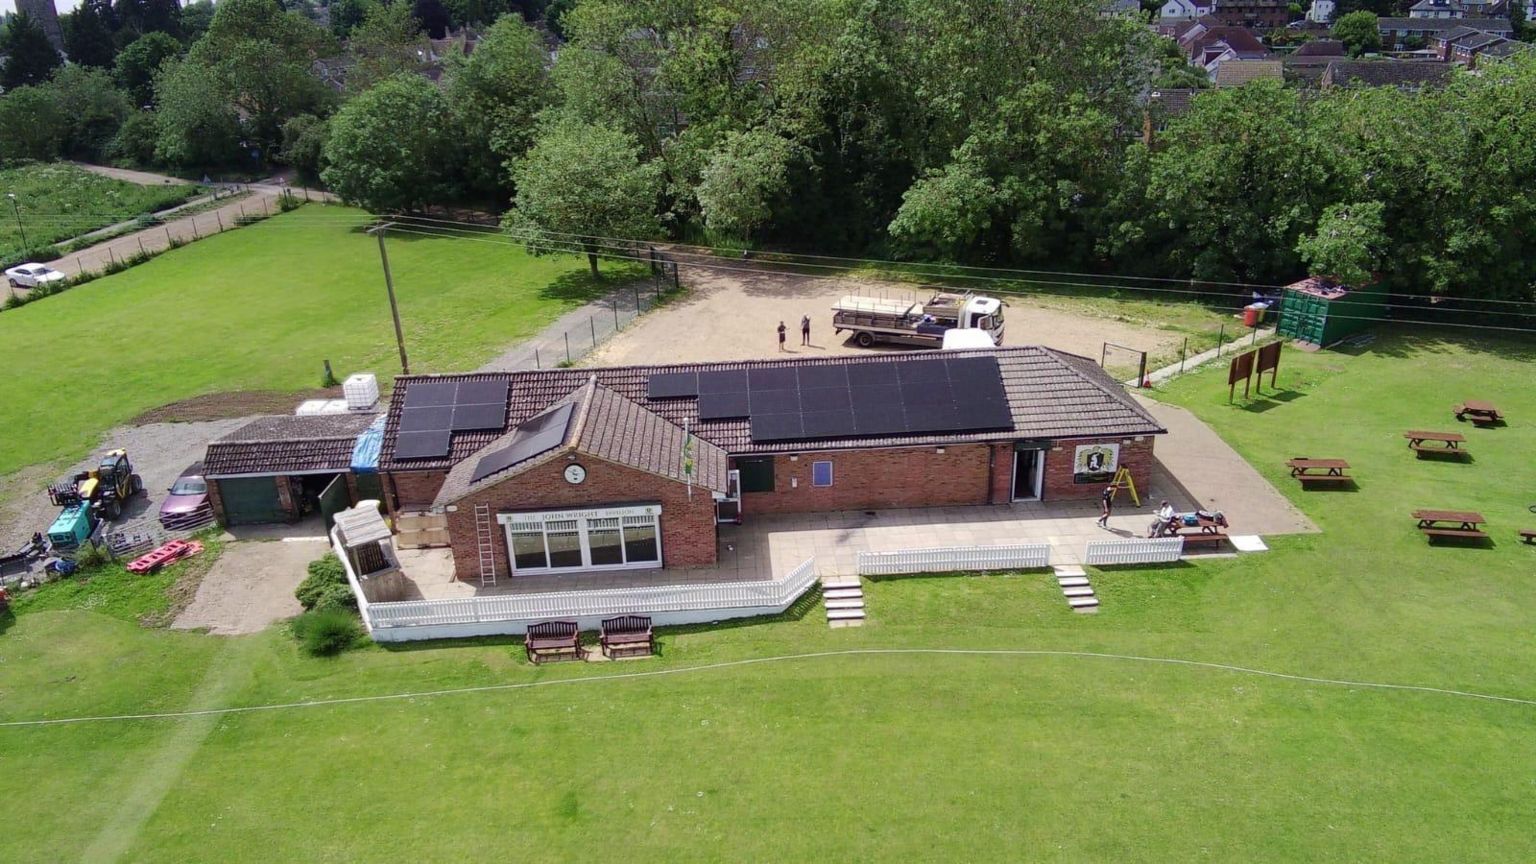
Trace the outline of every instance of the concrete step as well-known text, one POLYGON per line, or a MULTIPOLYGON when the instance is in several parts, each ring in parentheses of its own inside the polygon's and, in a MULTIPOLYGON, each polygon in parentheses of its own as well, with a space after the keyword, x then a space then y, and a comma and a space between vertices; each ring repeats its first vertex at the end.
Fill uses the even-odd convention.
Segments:
POLYGON ((1094 596, 1094 592, 1092 588, 1087 586, 1075 586, 1071 587, 1063 587, 1062 591, 1065 597, 1071 598, 1090 597, 1094 596))
POLYGON ((861 581, 856 577, 823 577, 821 581, 824 589, 838 589, 861 588, 861 581))
POLYGON ((828 622, 830 628, 860 627, 865 622, 861 619, 846 619, 844 620, 832 620, 828 622))
POLYGON ((1064 576, 1057 579, 1059 586, 1064 588, 1068 587, 1087 586, 1090 584, 1089 579, 1085 576, 1064 576))
POLYGON ((840 621, 854 619, 862 620, 865 616, 864 609, 835 609, 828 610, 826 614, 829 621, 840 621))
POLYGON ((1069 597, 1068 602, 1069 606, 1075 609, 1091 607, 1096 607, 1100 604, 1098 598, 1093 596, 1085 596, 1081 597, 1069 597))
POLYGON ((1084 576, 1086 573, 1081 566, 1075 565, 1056 565, 1052 568, 1056 576, 1084 576))
POLYGON ((839 588, 837 589, 827 589, 823 591, 823 597, 828 600, 861 598, 864 596, 861 588, 839 588))
POLYGON ((864 601, 861 599, 834 599, 826 601, 824 605, 827 610, 856 609, 864 609, 864 601))

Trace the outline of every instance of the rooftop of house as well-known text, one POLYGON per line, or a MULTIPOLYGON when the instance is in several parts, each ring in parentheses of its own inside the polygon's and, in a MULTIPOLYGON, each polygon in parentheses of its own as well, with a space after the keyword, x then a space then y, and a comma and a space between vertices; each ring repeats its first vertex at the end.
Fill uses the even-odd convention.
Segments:
POLYGON ((204 459, 204 474, 211 477, 295 473, 349 470, 357 436, 367 429, 378 417, 375 413, 309 416, 279 415, 260 417, 209 444, 204 459))
POLYGON ((1508 40, 1501 40, 1495 44, 1489 45, 1482 50, 1481 56, 1493 58, 1503 58, 1512 56, 1519 53, 1536 50, 1530 43, 1508 40))
POLYGON ((1342 57, 1347 53, 1342 42, 1335 39, 1317 39, 1301 44, 1290 57, 1342 57))
POLYGON ((1378 29, 1384 31, 1412 31, 1441 32, 1459 27, 1467 27, 1481 31, 1507 35, 1513 31, 1509 20, 1497 18, 1393 18, 1383 17, 1378 19, 1378 29))
POLYGON ((403 376, 396 379, 385 429, 380 465, 381 471, 442 470, 458 465, 595 379, 596 385, 733 456, 876 447, 926 446, 1036 438, 1046 439, 1163 433, 1163 427, 1092 360, 1039 346, 1023 346, 988 350, 890 353, 879 355, 583 369, 570 369, 433 376, 403 376), (1008 427, 973 431, 952 431, 755 441, 747 418, 700 419, 699 398, 649 398, 650 379, 657 374, 746 370, 798 370, 840 366, 897 365, 935 360, 941 358, 995 358, 1007 407, 1008 427), (446 457, 400 458, 395 457, 402 410, 411 388, 418 382, 481 382, 506 382, 509 396, 504 421, 499 428, 452 432, 446 457))
POLYGON ((1393 86, 1403 88, 1415 88, 1425 86, 1441 86, 1449 79, 1453 71, 1452 66, 1436 61, 1408 61, 1383 59, 1363 60, 1341 60, 1330 63, 1324 76, 1324 83, 1337 87, 1364 86, 1393 86))
POLYGON ((1164 88, 1150 92, 1148 97, 1147 110, 1165 119, 1176 118, 1188 113, 1192 106, 1193 98, 1202 91, 1194 88, 1164 88))
POLYGON ((1283 64, 1276 60, 1234 59, 1221 63, 1216 72, 1215 82, 1218 87, 1235 87, 1259 80, 1284 81, 1283 64))
POLYGON ((1210 19, 1200 19, 1198 27, 1189 29, 1179 42, 1191 53, 1204 50, 1221 42, 1241 55, 1266 56, 1269 52, 1257 35, 1245 27, 1217 23, 1210 19))

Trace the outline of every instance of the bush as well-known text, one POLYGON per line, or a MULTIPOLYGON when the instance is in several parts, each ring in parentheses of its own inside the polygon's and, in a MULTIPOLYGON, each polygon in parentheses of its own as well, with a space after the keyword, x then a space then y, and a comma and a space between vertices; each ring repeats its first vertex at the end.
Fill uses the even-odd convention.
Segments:
POLYGON ((339 610, 350 612, 357 610, 357 599, 349 585, 345 584, 325 586, 316 596, 312 611, 339 610))
MULTIPOLYGON (((295 591, 296 598, 306 610, 314 610, 319 606, 322 598, 337 588, 344 589, 351 596, 350 586, 346 579, 344 569, 340 561, 334 553, 328 553, 321 558, 311 562, 308 566, 308 576, 295 591)), ((351 605, 355 606, 355 597, 351 605)))
POLYGON ((81 571, 87 571, 97 569, 111 563, 113 559, 104 547, 98 546, 93 543, 86 543, 77 553, 74 560, 81 571))
POLYGON ((358 619, 353 614, 335 608, 307 612, 294 619, 293 632, 305 652, 313 656, 332 656, 355 646, 363 635, 358 619))

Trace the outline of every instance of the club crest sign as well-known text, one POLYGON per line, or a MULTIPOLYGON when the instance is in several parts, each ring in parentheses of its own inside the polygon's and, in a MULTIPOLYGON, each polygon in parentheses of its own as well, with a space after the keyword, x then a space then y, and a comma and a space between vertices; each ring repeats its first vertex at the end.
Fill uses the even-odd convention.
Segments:
POLYGON ((1113 478, 1118 468, 1119 443, 1102 444, 1080 445, 1075 448, 1074 463, 1074 483, 1081 484, 1108 482, 1113 478))

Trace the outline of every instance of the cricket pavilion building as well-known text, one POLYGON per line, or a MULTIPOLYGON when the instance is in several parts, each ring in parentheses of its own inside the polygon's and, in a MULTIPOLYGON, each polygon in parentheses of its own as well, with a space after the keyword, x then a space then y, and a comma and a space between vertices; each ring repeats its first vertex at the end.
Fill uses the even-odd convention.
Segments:
MULTIPOLYGON (((674 365, 400 377, 395 380, 379 461, 387 507, 395 517, 433 517, 432 540, 451 548, 457 579, 480 584, 514 582, 522 575, 710 566, 717 561, 717 526, 769 514, 991 504, 1095 498, 1121 468, 1143 489, 1150 483, 1155 436, 1167 431, 1092 360, 1046 348, 1025 346, 994 349, 674 365)), ((664 576, 636 573, 636 584, 663 584, 664 576)))

